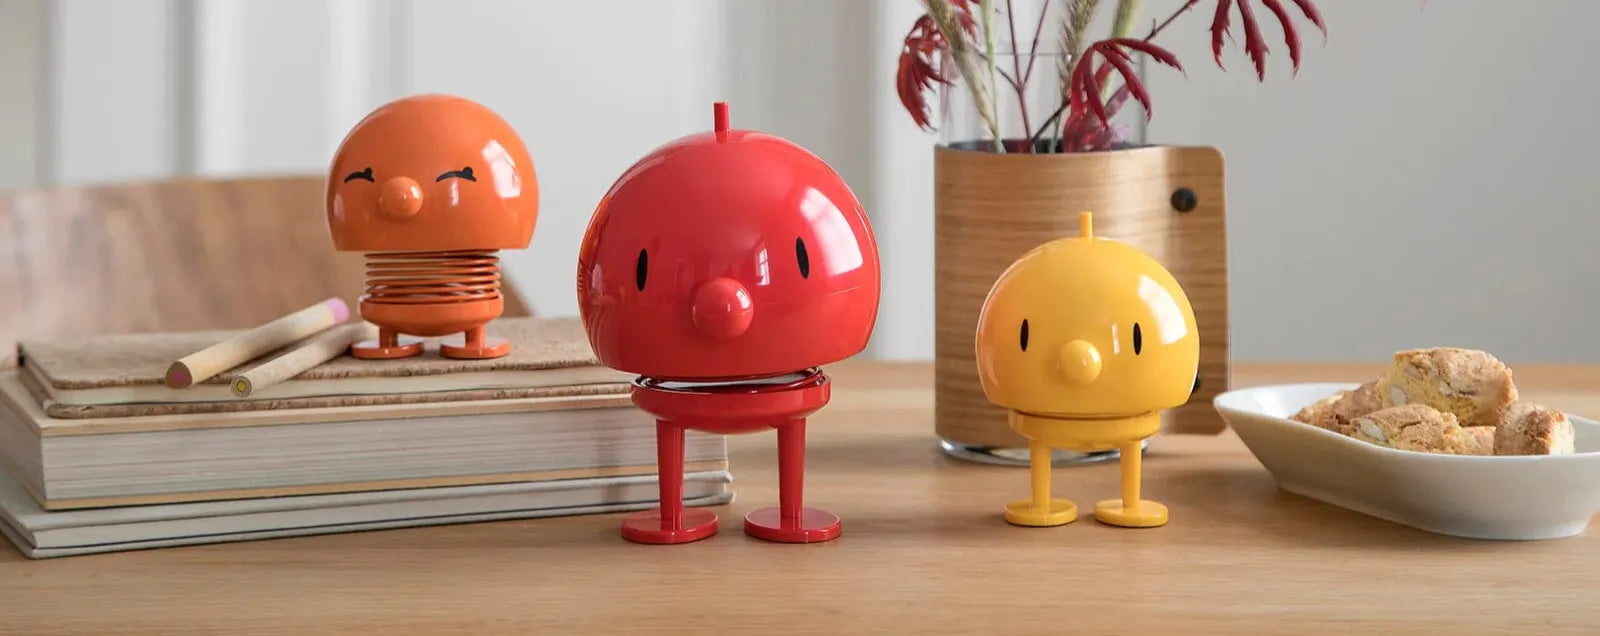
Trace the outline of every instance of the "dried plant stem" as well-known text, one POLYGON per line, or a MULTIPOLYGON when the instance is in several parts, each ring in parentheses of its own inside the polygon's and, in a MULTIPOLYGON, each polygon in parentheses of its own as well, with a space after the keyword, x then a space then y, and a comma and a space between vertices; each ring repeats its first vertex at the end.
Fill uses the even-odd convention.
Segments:
MULTIPOLYGON (((985 47, 985 55, 988 73, 989 91, 991 95, 998 95, 998 88, 995 52, 996 44, 996 35, 994 27, 994 11, 993 0, 978 0, 981 14, 981 29, 984 35, 985 47)), ((1004 144, 997 126, 994 135, 996 152, 1004 152, 1004 144)), ((994 114, 998 125, 999 112, 994 114)))
POLYGON ((1022 75, 1021 81, 1025 84, 1031 77, 1031 75, 1037 55, 1038 47, 1043 31, 1044 24, 1049 14, 1048 3, 1045 8, 1040 11, 1034 34, 1033 34, 1030 47, 1028 65, 1022 75))
POLYGON ((1147 41, 1151 40, 1178 17, 1189 9, 1200 0, 1188 0, 1182 6, 1160 23, 1154 26, 1149 34, 1145 36, 1144 40, 1147 41))
MULTIPOLYGON (((1015 78, 1012 82, 1018 97, 1018 103, 1023 130, 1025 134, 1032 130, 1027 105, 1025 90, 1026 77, 1022 69, 1016 34, 1016 28, 1013 10, 1014 0, 1007 0, 1006 5, 1007 20, 1012 48, 1013 70, 1015 78)), ((1033 148, 1030 143, 1024 152, 1032 152, 1033 148)), ((1031 71, 1032 58, 1030 57, 1029 63, 1031 71)), ((1046 11, 1041 11, 1042 16, 1046 11)), ((1038 46, 1035 41, 1034 46, 1038 46)))
POLYGON ((1112 37, 1117 38, 1128 37, 1131 31, 1141 3, 1140 0, 1119 0, 1112 31, 1112 37))
POLYGON ((977 109, 990 128, 997 150, 1004 152, 1000 140, 1000 131, 988 87, 975 63, 971 42, 962 28, 950 0, 923 0, 928 12, 947 44, 949 53, 973 98, 977 109))

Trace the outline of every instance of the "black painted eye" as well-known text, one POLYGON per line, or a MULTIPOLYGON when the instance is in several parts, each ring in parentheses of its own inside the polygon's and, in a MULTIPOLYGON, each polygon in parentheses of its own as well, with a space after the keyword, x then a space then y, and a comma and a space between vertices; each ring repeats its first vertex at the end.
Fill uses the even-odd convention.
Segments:
POLYGON ((648 259, 646 250, 641 249, 637 258, 635 276, 636 274, 636 286, 640 292, 645 288, 648 274, 648 259))
POLYGON ((349 182, 353 180, 365 180, 370 182, 374 182, 374 179, 371 167, 367 167, 360 171, 353 172, 344 178, 344 182, 349 182))
POLYGON ((1142 331, 1139 324, 1135 323, 1133 326, 1132 340, 1134 353, 1137 355, 1142 351, 1142 331))
POLYGON ((1027 350, 1029 337, 1029 322, 1025 319, 1021 322, 1020 335, 1020 342, 1021 350, 1025 352, 1027 350))
POLYGON ((470 181, 476 181, 475 176, 471 167, 467 166, 460 170, 450 171, 441 174, 436 178, 436 182, 452 178, 458 178, 470 181))
POLYGON ((808 278, 810 269, 809 256, 802 238, 797 238, 795 244, 796 256, 799 270, 803 278, 808 278))

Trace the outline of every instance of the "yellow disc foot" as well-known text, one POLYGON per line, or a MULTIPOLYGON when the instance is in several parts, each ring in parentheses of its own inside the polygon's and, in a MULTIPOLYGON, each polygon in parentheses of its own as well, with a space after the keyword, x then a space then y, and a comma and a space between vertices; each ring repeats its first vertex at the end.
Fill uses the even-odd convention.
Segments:
POLYGON ((1077 508, 1073 502, 1062 499, 1052 499, 1048 510, 1042 510, 1034 506, 1032 498, 1008 503, 1005 508, 1005 518, 1008 523, 1021 526, 1038 527, 1058 526, 1067 524, 1077 519, 1077 508))
POLYGON ((1102 523, 1124 527, 1144 528, 1164 526, 1168 521, 1168 510, 1163 504, 1141 499, 1133 508, 1123 507, 1121 499, 1111 499, 1098 502, 1095 508, 1095 518, 1102 523))

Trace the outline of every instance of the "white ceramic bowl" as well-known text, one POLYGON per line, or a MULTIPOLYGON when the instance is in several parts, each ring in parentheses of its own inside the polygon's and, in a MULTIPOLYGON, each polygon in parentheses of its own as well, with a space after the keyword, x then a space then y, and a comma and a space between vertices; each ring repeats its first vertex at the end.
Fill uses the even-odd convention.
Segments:
POLYGON ((1600 423, 1567 414, 1574 427, 1576 454, 1552 456, 1459 456, 1396 450, 1364 442, 1287 418, 1304 406, 1358 385, 1318 383, 1263 386, 1228 391, 1213 399, 1217 410, 1284 490, 1386 520, 1437 533, 1479 539, 1528 540, 1567 537, 1582 533, 1600 507, 1600 423))

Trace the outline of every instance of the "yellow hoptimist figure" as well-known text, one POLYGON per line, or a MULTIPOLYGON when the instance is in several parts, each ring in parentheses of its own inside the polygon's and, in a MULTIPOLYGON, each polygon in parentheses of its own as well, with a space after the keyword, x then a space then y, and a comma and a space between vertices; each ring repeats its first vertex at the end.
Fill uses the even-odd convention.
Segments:
POLYGON ((1161 412, 1187 402, 1198 371, 1199 342, 1191 303, 1171 273, 1150 256, 1124 243, 1093 237, 1091 213, 1081 212, 1079 236, 1053 240, 1023 255, 997 279, 983 305, 976 334, 976 354, 982 388, 990 401, 1009 410, 1009 425, 1030 442, 1031 498, 1006 504, 1005 517, 1009 523, 1026 526, 1054 526, 1073 522, 1078 512, 1072 501, 1050 498, 1052 448, 1085 451, 1120 450, 1122 498, 1102 501, 1095 506, 1095 517, 1103 523, 1127 527, 1158 527, 1168 522, 1166 506, 1140 498, 1141 442, 1159 431, 1161 412))

